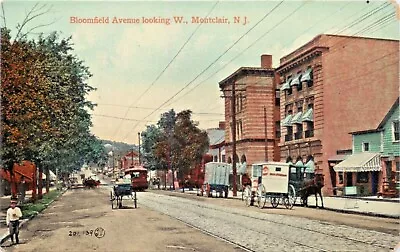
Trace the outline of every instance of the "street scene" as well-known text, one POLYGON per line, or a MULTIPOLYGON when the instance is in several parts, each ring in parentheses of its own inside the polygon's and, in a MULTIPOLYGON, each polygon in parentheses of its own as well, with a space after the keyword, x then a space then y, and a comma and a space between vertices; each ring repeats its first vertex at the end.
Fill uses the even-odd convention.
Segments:
POLYGON ((258 251, 400 251, 400 173, 399 42, 398 3, 393 1, 204 1, 44 2, 6 0, 1 3, 1 41, 0 251, 258 251))

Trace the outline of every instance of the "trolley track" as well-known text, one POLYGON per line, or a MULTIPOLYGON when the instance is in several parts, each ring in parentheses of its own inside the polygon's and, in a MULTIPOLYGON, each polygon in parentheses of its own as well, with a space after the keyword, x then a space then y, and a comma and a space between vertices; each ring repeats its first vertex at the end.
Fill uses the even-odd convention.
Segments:
MULTIPOLYGON (((269 219, 253 216, 245 212, 238 209, 230 209, 229 214, 237 216, 244 217, 259 221, 267 222, 267 223, 289 227, 294 231, 300 233, 309 232, 315 235, 323 235, 330 238, 334 237, 339 240, 348 241, 353 243, 357 243, 361 245, 366 245, 375 247, 377 249, 394 249, 380 244, 375 244, 369 243, 359 239, 357 239, 343 235, 337 235, 327 232, 320 230, 317 231, 307 227, 303 227, 269 219)), ((211 206, 202 202, 193 202, 193 200, 183 199, 179 197, 174 197, 180 203, 185 206, 185 211, 189 211, 197 215, 201 215, 205 218, 210 217, 191 209, 199 208, 206 209, 223 213, 223 208, 218 206, 211 206)), ((308 244, 303 242, 295 241, 292 239, 287 239, 282 236, 278 236, 273 232, 266 232, 264 229, 263 231, 253 228, 252 231, 258 233, 262 235, 273 236, 285 241, 310 249, 316 249, 314 250, 325 251, 319 246, 311 246, 308 244)), ((159 194, 158 200, 162 199, 161 200, 162 204, 179 209, 176 204, 168 200, 164 200, 159 194)), ((166 214, 191 226, 193 225, 182 219, 171 214, 166 214)), ((216 218, 225 223, 226 219, 213 216, 213 218, 216 218)), ((339 226, 344 227, 343 224, 339 226)), ((225 237, 224 240, 228 240, 225 237)))

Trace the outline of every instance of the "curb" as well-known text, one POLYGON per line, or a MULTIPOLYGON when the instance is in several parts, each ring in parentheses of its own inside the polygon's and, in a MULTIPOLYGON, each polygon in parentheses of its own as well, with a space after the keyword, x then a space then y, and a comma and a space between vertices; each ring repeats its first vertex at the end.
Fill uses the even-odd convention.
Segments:
MULTIPOLYGON (((342 209, 338 209, 326 207, 325 207, 321 210, 324 210, 342 213, 350 214, 354 214, 368 216, 384 218, 395 219, 400 219, 400 215, 394 215, 378 213, 370 212, 365 212, 350 210, 342 209)), ((226 199, 231 199, 243 201, 241 197, 233 197, 231 196, 226 199)), ((170 191, 168 192, 177 193, 182 193, 182 191, 170 191)), ((187 193, 190 194, 197 196, 195 193, 187 193)), ((295 204, 295 206, 300 206, 300 204, 295 204)), ((309 205, 309 208, 317 208, 312 206, 310 207, 309 205)))
MULTIPOLYGON (((57 199, 63 195, 67 190, 62 190, 60 194, 55 198, 52 200, 47 204, 45 204, 45 208, 40 211, 40 212, 36 212, 28 218, 24 219, 22 219, 19 225, 19 229, 20 229, 26 225, 26 223, 27 223, 38 215, 39 213, 45 210, 49 206, 57 199)), ((10 236, 8 232, 1 236, 0 241, 0 245, 2 244, 10 238, 10 236)))

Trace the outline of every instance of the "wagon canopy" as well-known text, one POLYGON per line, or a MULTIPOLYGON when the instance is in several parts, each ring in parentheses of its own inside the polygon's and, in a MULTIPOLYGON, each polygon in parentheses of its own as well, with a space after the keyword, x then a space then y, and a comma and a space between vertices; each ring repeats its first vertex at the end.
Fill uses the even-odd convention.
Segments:
POLYGON ((366 152, 361 152, 363 153, 359 153, 351 155, 345 159, 345 160, 334 166, 334 170, 337 172, 361 172, 376 171, 380 171, 381 169, 380 153, 366 152))

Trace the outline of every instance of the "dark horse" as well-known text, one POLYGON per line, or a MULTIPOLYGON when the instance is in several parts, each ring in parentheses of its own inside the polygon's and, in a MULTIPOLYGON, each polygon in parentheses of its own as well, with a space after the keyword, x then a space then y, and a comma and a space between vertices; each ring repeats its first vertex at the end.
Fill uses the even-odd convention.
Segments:
POLYGON ((321 201, 322 205, 322 208, 324 208, 323 201, 322 193, 321 190, 324 185, 324 175, 322 174, 315 174, 315 176, 312 180, 306 181, 303 187, 299 190, 301 201, 303 205, 308 206, 307 201, 308 203, 308 198, 309 196, 314 194, 316 199, 316 207, 318 207, 318 201, 317 194, 321 195, 320 196, 321 201))

